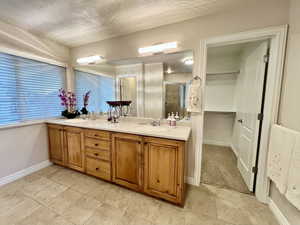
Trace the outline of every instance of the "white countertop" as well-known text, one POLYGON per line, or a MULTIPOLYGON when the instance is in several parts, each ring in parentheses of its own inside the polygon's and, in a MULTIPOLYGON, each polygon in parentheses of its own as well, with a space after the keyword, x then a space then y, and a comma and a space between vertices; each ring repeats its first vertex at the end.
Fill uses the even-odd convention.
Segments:
POLYGON ((172 128, 164 124, 163 125, 154 127, 149 124, 136 122, 123 121, 114 124, 107 121, 103 119, 92 120, 74 119, 53 119, 45 121, 48 123, 61 125, 78 127, 110 131, 141 135, 146 136, 156 137, 163 138, 178 140, 186 141, 189 139, 191 128, 187 126, 179 126, 172 128))

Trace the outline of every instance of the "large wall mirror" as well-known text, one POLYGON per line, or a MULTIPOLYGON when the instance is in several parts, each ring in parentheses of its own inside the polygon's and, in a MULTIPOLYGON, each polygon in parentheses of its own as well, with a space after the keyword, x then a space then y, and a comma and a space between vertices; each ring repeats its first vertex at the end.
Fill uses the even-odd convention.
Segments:
POLYGON ((169 113, 178 113, 181 119, 187 118, 187 113, 186 108, 188 87, 192 78, 193 64, 193 51, 183 51, 179 52, 166 54, 160 54, 149 56, 123 60, 114 60, 94 65, 80 66, 75 66, 75 77, 86 73, 88 77, 93 75, 103 77, 106 81, 106 85, 101 85, 101 81, 92 85, 83 85, 81 79, 75 79, 76 87, 81 87, 86 86, 86 92, 89 88, 93 88, 91 98, 98 98, 93 101, 99 101, 99 111, 104 111, 108 109, 102 105, 108 101, 118 100, 121 101, 131 101, 127 116, 154 118, 167 118, 169 113), (98 91, 105 95, 94 94, 98 91), (111 78, 111 82, 107 81, 111 78))

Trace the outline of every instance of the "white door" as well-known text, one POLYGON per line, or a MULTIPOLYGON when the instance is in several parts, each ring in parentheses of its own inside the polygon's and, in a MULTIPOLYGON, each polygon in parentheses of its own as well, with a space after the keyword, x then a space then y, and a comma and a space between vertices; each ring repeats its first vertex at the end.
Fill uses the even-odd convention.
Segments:
POLYGON ((263 95, 263 89, 266 64, 264 59, 268 49, 268 41, 264 41, 266 42, 252 43, 248 45, 243 53, 240 75, 241 77, 241 86, 240 90, 237 117, 240 127, 238 137, 238 146, 239 150, 238 159, 238 168, 241 172, 242 176, 250 191, 253 191, 253 187, 255 174, 252 169, 255 165, 256 160, 260 121, 258 119, 258 115, 261 111, 263 95))

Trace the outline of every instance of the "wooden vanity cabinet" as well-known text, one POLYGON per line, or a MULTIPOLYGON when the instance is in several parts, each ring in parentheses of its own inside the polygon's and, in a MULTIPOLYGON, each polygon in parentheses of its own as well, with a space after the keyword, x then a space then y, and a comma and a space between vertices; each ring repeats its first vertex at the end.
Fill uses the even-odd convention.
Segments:
POLYGON ((172 202, 178 204, 183 204, 184 190, 184 151, 185 143, 183 142, 171 140, 156 138, 151 138, 147 137, 144 141, 145 141, 144 154, 144 192, 150 195, 164 199, 172 202))
POLYGON ((54 163, 59 165, 68 167, 80 171, 85 171, 84 161, 83 134, 82 129, 78 128, 61 126, 60 125, 56 125, 48 124, 49 147, 50 161, 54 163))
POLYGON ((64 130, 64 143, 66 155, 66 162, 68 167, 82 172, 85 170, 84 159, 84 140, 83 131, 81 128, 69 127, 65 127, 64 130))
POLYGON ((185 190, 184 175, 185 146, 186 142, 182 141, 173 140, 121 133, 63 126, 48 124, 50 155, 50 160, 54 163, 74 169, 105 180, 121 185, 130 189, 163 199, 179 205, 184 205, 184 194, 185 190))
POLYGON ((113 176, 113 182, 134 190, 139 191, 143 190, 143 184, 142 175, 143 171, 142 162, 142 138, 141 136, 119 133, 113 133, 112 136, 112 154, 113 176))
POLYGON ((65 155, 63 142, 64 137, 63 126, 55 125, 48 125, 48 129, 49 147, 49 151, 50 161, 59 165, 65 166, 66 157, 65 155))

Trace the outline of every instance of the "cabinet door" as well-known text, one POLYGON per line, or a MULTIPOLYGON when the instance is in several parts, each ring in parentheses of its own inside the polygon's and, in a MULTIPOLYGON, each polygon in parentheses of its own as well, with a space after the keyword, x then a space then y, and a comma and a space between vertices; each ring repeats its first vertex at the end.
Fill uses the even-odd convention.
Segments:
POLYGON ((113 150, 112 154, 113 172, 113 182, 127 187, 134 190, 142 190, 142 162, 141 164, 142 156, 142 137, 134 135, 122 134, 113 134, 112 136, 113 146, 112 150, 113 150))
POLYGON ((164 139, 154 138, 145 138, 145 147, 144 158, 145 162, 144 173, 144 191, 149 194, 158 197, 171 201, 178 204, 182 204, 183 200, 184 182, 183 180, 184 176, 184 167, 183 169, 184 155, 183 153, 184 149, 184 143, 179 141, 173 141, 164 139))
POLYGON ((79 128, 67 127, 65 129, 65 144, 67 155, 67 163, 68 167, 72 168, 79 171, 84 171, 84 155, 83 138, 83 134, 82 129, 79 128))
POLYGON ((62 166, 65 165, 65 157, 63 145, 63 127, 58 125, 48 125, 48 129, 49 145, 49 149, 50 161, 57 164, 62 165, 62 166))

